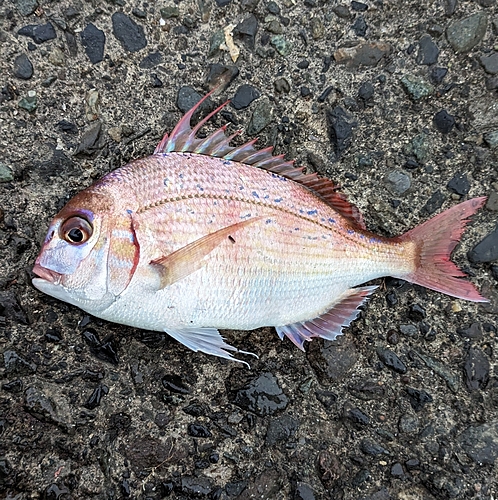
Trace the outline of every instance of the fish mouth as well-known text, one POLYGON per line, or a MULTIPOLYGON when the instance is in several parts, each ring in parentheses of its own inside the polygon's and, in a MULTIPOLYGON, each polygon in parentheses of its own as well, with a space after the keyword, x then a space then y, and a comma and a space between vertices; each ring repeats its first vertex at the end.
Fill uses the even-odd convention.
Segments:
POLYGON ((61 274, 51 270, 39 265, 40 264, 35 264, 32 271, 35 275, 50 283, 52 283, 56 285, 60 283, 61 278, 61 274))

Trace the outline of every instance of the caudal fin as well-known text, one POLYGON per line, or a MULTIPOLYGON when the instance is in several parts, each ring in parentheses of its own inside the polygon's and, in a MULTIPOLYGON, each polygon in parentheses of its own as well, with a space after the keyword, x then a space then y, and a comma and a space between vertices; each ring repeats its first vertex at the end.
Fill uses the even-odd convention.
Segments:
POLYGON ((471 216, 485 203, 487 197, 478 197, 459 204, 445 211, 401 236, 401 240, 415 242, 417 247, 417 266, 414 272, 403 278, 411 282, 446 294, 455 297, 476 302, 489 302, 486 298, 482 297, 471 282, 460 279, 466 275, 450 260, 450 256, 460 239, 471 216))

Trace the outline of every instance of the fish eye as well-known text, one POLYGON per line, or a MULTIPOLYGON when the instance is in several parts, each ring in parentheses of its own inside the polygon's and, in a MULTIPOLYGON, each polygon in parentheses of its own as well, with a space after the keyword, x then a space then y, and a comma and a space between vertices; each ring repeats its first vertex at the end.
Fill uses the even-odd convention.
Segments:
POLYGON ((77 216, 68 219, 63 223, 60 230, 61 238, 71 244, 75 245, 79 245, 86 242, 91 236, 93 232, 93 228, 87 220, 77 216))

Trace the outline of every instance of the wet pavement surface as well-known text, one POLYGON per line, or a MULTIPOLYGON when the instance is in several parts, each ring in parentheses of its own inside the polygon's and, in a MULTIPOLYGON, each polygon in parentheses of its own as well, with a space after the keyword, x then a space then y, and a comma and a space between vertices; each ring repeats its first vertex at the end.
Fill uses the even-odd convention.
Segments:
POLYGON ((205 498, 210 499, 490 499, 498 496, 498 388, 497 367, 498 289, 498 5, 496 0, 419 2, 288 0, 199 0, 155 3, 12 0, 0 5, 0 490, 3 499, 205 498), (216 84, 222 87, 195 119, 230 97, 232 102, 213 123, 244 130, 242 141, 258 136, 260 144, 334 180, 363 213, 368 229, 384 236, 397 236, 442 210, 474 196, 488 196, 487 204, 473 219, 453 257, 491 303, 471 304, 391 278, 378 281, 379 289, 343 337, 334 342, 313 340, 303 353, 269 327, 251 332, 223 332, 231 344, 259 355, 248 367, 190 351, 166 335, 107 323, 40 293, 31 284, 31 269, 52 217, 72 196, 111 170, 151 153, 161 138, 196 101, 216 84))

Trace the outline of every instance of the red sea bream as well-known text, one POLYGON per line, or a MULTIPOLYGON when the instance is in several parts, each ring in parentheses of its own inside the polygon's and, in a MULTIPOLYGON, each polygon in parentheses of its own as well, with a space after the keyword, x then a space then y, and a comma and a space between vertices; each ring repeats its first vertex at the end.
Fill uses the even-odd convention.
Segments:
POLYGON ((53 220, 34 267, 34 286, 47 294, 77 306, 101 319, 150 330, 164 331, 193 350, 228 358, 238 349, 227 344, 217 329, 248 330, 273 325, 281 339, 286 336, 300 348, 315 336, 332 340, 358 316, 358 308, 377 287, 358 285, 380 277, 394 276, 455 297, 478 302, 485 301, 470 282, 460 279, 465 275, 449 259, 462 234, 469 217, 483 205, 485 198, 476 198, 460 203, 401 236, 388 239, 368 232, 357 209, 346 201, 330 180, 303 172, 281 156, 272 156, 270 148, 255 150, 253 141, 238 147, 232 147, 223 127, 204 139, 197 138, 197 131, 221 106, 192 129, 190 120, 199 103, 182 118, 169 137, 165 136, 151 156, 134 161, 114 171, 74 197, 53 220))

